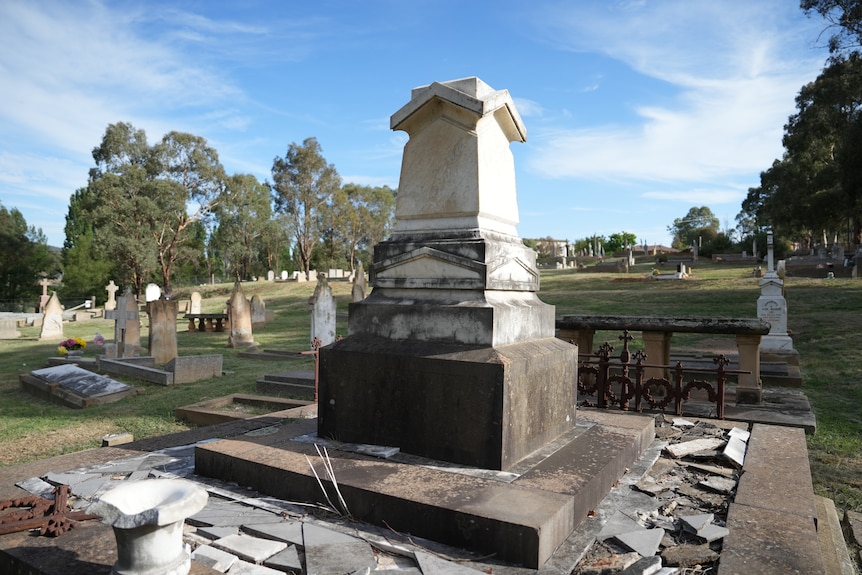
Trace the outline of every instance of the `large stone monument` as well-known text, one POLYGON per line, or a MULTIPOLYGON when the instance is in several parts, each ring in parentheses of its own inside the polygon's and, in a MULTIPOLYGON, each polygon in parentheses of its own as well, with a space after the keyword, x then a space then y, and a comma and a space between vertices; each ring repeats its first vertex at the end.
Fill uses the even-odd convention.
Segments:
POLYGON ((319 435, 349 442, 396 446, 406 452, 441 460, 492 469, 506 469, 574 427, 577 347, 554 337, 555 309, 538 299, 539 279, 535 253, 524 245, 517 233, 518 214, 514 162, 509 143, 525 141, 526 130, 507 90, 495 90, 475 77, 414 88, 411 100, 391 117, 391 128, 406 131, 410 138, 404 149, 393 236, 375 247, 369 282, 373 290, 366 299, 350 304, 348 337, 320 350, 319 435))

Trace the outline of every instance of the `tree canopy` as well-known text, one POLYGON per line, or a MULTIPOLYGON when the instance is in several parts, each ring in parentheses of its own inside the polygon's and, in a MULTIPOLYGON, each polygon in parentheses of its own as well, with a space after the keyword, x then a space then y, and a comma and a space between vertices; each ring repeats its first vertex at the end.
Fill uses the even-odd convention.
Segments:
POLYGON ((845 238, 856 243, 862 241, 862 164, 858 161, 862 142, 862 56, 853 52, 848 56, 836 56, 815 81, 803 86, 796 99, 797 112, 788 119, 783 140, 785 153, 760 175, 760 186, 750 189, 742 205, 742 211, 753 216, 759 230, 771 225, 777 233, 809 244, 825 232, 829 238, 841 237, 848 228, 852 237, 845 238))
POLYGON ((109 124, 100 146, 92 150, 96 166, 90 171, 88 201, 85 208, 93 224, 95 238, 124 274, 122 281, 129 283, 140 293, 143 283, 159 272, 165 292, 170 294, 173 268, 178 261, 190 255, 184 249, 192 236, 191 225, 206 219, 221 199, 225 176, 216 152, 203 138, 179 132, 169 132, 157 145, 149 146, 144 132, 127 123, 109 124), (187 210, 194 205, 194 211, 187 210))
POLYGON ((298 262, 308 278, 313 249, 321 236, 323 225, 321 221, 322 211, 341 186, 341 179, 333 165, 327 163, 322 154, 321 146, 315 138, 306 138, 301 145, 294 143, 290 144, 284 157, 274 157, 272 169, 273 183, 271 187, 276 210, 289 218, 294 238, 298 262))
POLYGON ((672 234, 672 246, 679 249, 683 249, 695 245, 701 245, 703 241, 714 239, 719 231, 719 220, 708 206, 692 207, 684 217, 675 219, 672 225, 668 227, 668 232, 672 234))
POLYGON ((57 272, 56 261, 48 249, 46 238, 40 229, 28 225, 24 217, 17 208, 8 209, 0 202, 0 309, 8 311, 23 311, 31 295, 33 302, 37 301, 37 277, 53 276, 57 272))

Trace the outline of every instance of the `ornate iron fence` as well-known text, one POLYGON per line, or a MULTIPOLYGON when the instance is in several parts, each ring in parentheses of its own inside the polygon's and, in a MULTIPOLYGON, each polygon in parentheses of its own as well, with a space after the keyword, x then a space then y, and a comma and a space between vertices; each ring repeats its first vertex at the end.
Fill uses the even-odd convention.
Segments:
POLYGON ((596 354, 579 356, 578 385, 579 399, 586 395, 595 396, 595 402, 583 400, 584 405, 602 408, 617 406, 622 410, 643 411, 645 407, 651 410, 665 411, 672 403, 675 415, 683 415, 683 403, 691 399, 693 389, 705 391, 708 402, 714 404, 717 418, 724 419, 725 391, 728 374, 752 373, 747 371, 725 369, 730 361, 722 354, 713 359, 717 369, 711 370, 685 368, 680 360, 673 365, 646 364, 647 355, 642 351, 630 352, 627 344, 633 339, 626 329, 619 338, 624 344, 618 359, 610 357, 614 349, 607 341, 601 345, 596 354), (645 377, 646 368, 659 368, 671 373, 671 377, 645 377), (693 373, 715 373, 715 381, 690 378, 693 373))

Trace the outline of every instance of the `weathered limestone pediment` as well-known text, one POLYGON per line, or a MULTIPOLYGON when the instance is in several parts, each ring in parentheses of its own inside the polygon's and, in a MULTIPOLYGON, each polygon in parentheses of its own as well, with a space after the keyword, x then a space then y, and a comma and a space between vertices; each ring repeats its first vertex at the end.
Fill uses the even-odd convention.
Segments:
POLYGON ((489 265, 488 282, 487 289, 515 289, 538 290, 539 278, 538 270, 525 261, 518 257, 497 258, 489 265))
POLYGON ((483 263, 467 258, 425 246, 373 264, 371 270, 371 285, 382 287, 448 287, 466 289, 479 289, 484 287, 486 267, 483 263))

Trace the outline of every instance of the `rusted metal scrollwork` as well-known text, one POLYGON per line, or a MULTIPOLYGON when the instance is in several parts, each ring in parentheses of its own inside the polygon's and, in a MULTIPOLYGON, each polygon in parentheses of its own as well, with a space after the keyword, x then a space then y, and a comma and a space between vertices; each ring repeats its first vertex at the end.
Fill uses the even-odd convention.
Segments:
POLYGON ((55 499, 51 500, 35 496, 0 501, 0 535, 22 531, 34 530, 38 529, 40 534, 55 537, 70 530, 82 521, 99 518, 98 515, 88 514, 83 511, 70 511, 67 507, 70 488, 66 485, 58 485, 53 491, 55 499))
POLYGON ((703 370, 686 369, 680 361, 675 366, 646 364, 647 355, 641 350, 631 353, 628 345, 632 338, 626 329, 619 338, 624 344, 618 360, 610 358, 614 348, 607 342, 601 345, 594 356, 582 356, 578 370, 578 393, 584 406, 604 408, 616 406, 622 410, 633 410, 641 413, 645 409, 665 411, 672 403, 674 414, 682 415, 684 402, 690 400, 692 390, 703 390, 709 402, 716 405, 716 417, 724 419, 724 400, 727 375, 751 372, 725 369, 730 362, 723 354, 712 359, 716 366, 715 381, 704 379, 685 379, 693 370, 703 374, 703 370), (645 368, 659 368, 672 372, 672 379, 657 377, 645 378, 645 368), (583 396, 595 396, 594 402, 583 396))

